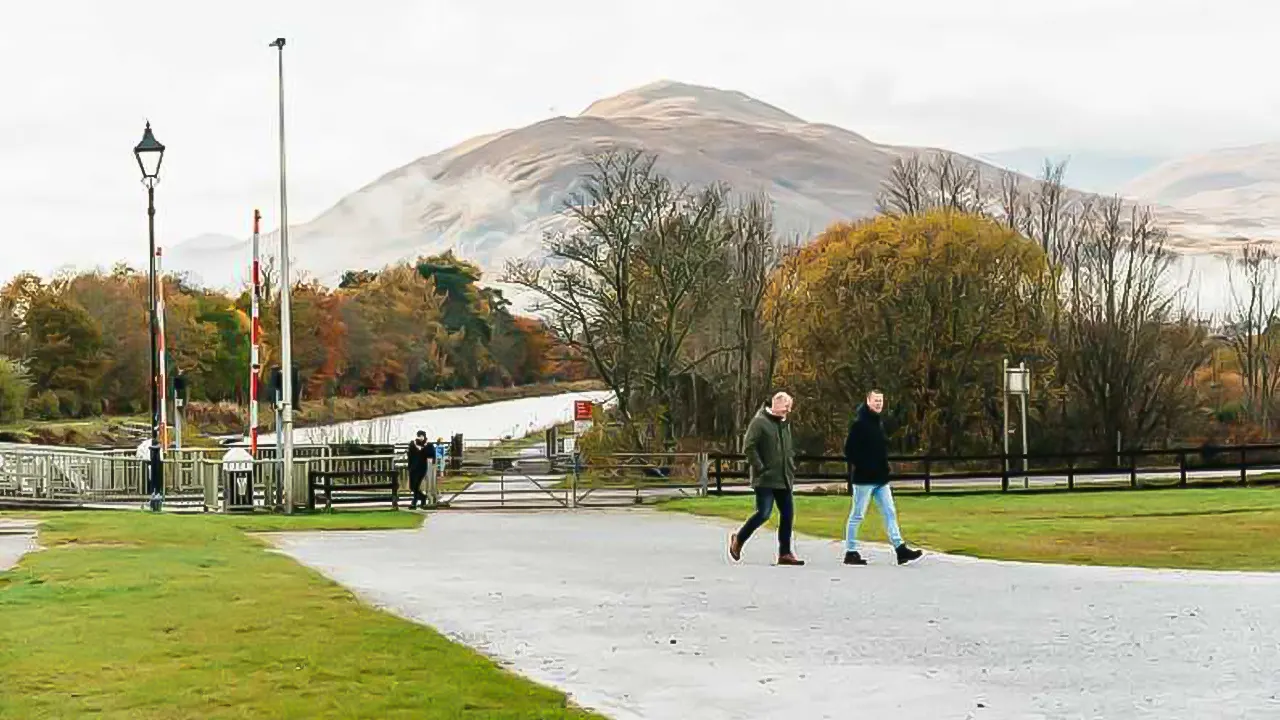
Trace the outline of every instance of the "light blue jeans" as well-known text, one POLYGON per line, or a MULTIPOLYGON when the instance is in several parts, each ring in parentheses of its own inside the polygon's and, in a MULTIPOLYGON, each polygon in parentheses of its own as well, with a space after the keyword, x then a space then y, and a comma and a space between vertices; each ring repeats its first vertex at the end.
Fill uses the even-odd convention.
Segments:
POLYGON ((886 484, 877 486, 867 485, 854 485, 854 494, 846 531, 846 551, 851 552, 857 551, 857 536, 858 530, 872 499, 876 502, 884 521, 887 534, 891 543, 896 548, 904 543, 896 516, 896 511, 890 486, 886 484))

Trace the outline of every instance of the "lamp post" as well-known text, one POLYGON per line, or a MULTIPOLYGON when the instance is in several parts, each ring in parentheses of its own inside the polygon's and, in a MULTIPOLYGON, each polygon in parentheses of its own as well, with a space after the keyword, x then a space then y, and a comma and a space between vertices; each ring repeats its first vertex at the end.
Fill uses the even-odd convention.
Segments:
POLYGON ((154 189, 159 180, 159 172, 166 147, 155 139, 148 120, 142 139, 133 150, 143 176, 142 180, 147 189, 148 199, 148 224, 150 251, 149 284, 150 352, 151 378, 151 404, 152 416, 149 460, 150 464, 150 475, 149 488, 151 509, 158 512, 161 508, 163 492, 163 470, 159 440, 161 395, 159 386, 158 371, 156 287, 156 258, 154 189))
POLYGON ((278 50, 279 167, 280 193, 280 309, 282 388, 280 434, 282 438, 282 486, 288 489, 288 496, 285 501, 286 512, 292 512, 293 424, 293 371, 291 337, 291 289, 286 180, 285 122, 283 52, 286 42, 281 36, 268 45, 278 50))

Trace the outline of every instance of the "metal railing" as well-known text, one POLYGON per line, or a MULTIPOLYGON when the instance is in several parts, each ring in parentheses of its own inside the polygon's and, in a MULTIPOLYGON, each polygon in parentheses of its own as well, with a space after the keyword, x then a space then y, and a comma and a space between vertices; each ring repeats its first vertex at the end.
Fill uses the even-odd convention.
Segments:
MULTIPOLYGON (((14 444, 0 444, 0 504, 99 507, 141 506, 149 499, 150 464, 148 460, 116 451, 99 451, 14 444)), ((163 460, 164 502, 169 507, 202 510, 224 509, 226 483, 230 472, 221 460, 226 451, 170 451, 163 460)), ((286 501, 280 461, 271 459, 254 460, 250 480, 256 507, 284 509, 286 501)), ((317 457, 301 459, 296 465, 294 488, 299 488, 298 476, 304 477, 310 463, 325 463, 331 459, 318 452, 317 457)), ((300 507, 305 501, 305 487, 291 495, 292 507, 300 507)))

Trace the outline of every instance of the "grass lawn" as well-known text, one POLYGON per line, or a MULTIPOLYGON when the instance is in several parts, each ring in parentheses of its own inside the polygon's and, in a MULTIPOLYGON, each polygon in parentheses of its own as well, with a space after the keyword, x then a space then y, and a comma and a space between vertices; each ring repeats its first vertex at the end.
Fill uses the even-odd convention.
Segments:
MULTIPOLYGON (((1280 570, 1280 488, 1224 488, 1064 493, 956 495, 895 495, 900 524, 907 541, 932 550, 987 558, 1095 565, 1247 570, 1280 570)), ((796 531, 818 537, 843 538, 849 507, 848 496, 806 497, 797 497, 796 531)), ((750 497, 672 501, 665 509, 744 520, 754 508, 750 497)), ((874 506, 862 526, 859 539, 885 542, 882 521, 874 506)))
POLYGON ((391 512, 279 517, 177 516, 122 512, 41 513, 40 544, 48 549, 26 556, 17 568, 0 575, 0 717, 24 719, 94 717, 137 720, 187 718, 591 718, 596 716, 568 706, 564 695, 506 672, 482 656, 427 629, 360 604, 351 593, 248 536, 245 531, 414 527, 422 521, 421 515, 391 512))

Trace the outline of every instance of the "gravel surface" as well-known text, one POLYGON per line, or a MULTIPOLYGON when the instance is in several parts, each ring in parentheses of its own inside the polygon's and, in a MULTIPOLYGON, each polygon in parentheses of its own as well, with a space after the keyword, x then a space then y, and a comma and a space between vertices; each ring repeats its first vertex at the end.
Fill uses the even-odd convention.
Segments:
POLYGON ((438 628, 527 676, 569 692, 581 704, 622 719, 833 718, 947 719, 952 718, 1280 718, 1280 574, 1162 571, 1004 563, 933 554, 905 568, 894 565, 888 548, 871 546, 870 567, 843 568, 838 543, 800 538, 796 549, 811 562, 804 568, 772 567, 773 534, 754 537, 741 565, 730 564, 723 550, 729 526, 713 520, 635 510, 528 513, 437 513, 418 531, 285 534, 273 538, 284 551, 397 614, 438 628))

